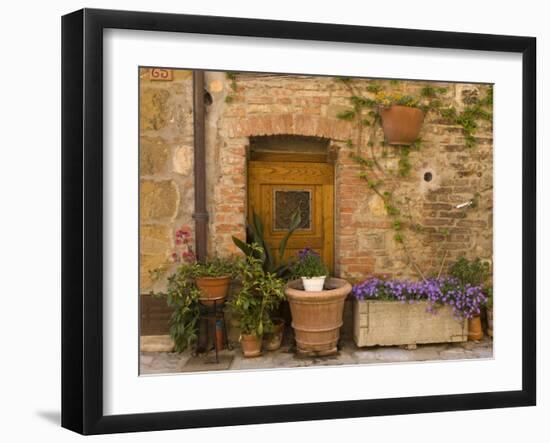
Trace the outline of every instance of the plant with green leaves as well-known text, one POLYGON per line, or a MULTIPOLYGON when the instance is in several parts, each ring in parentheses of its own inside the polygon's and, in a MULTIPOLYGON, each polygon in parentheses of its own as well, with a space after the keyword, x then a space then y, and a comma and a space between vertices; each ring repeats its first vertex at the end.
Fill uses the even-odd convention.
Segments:
POLYGON ((189 268, 188 271, 194 277, 222 277, 229 276, 233 278, 235 277, 237 270, 237 259, 233 257, 217 257, 212 259, 208 259, 203 262, 195 262, 181 265, 189 268))
POLYGON ((198 324, 200 313, 199 299, 201 296, 201 292, 197 287, 195 283, 195 273, 193 268, 189 263, 179 266, 173 274, 168 277, 167 282, 167 288, 165 293, 151 293, 157 298, 166 296, 166 303, 173 311, 170 318, 170 335, 174 343, 175 351, 180 353, 196 343, 198 336, 198 324))
POLYGON ((289 263, 284 259, 284 255, 289 238, 300 225, 301 221, 301 216, 299 211, 295 211, 291 216, 289 228, 284 236, 281 240, 277 249, 277 256, 274 257, 264 237, 264 226, 258 214, 253 211, 253 223, 247 226, 247 237, 250 243, 247 243, 234 236, 232 238, 236 246, 247 256, 253 255, 257 259, 261 260, 264 271, 272 273, 279 277, 284 278, 288 276, 289 272, 289 263), (256 243, 258 248, 251 246, 256 243))
POLYGON ((464 286, 468 284, 472 286, 476 286, 483 285, 486 281, 490 272, 490 266, 488 262, 482 261, 479 257, 472 260, 467 259, 467 258, 463 256, 450 266, 450 275, 458 279, 460 283, 464 286))
POLYGON ((279 306, 281 302, 285 298, 284 289, 284 281, 273 273, 264 270, 264 261, 260 258, 262 251, 262 247, 256 243, 252 243, 248 246, 250 253, 239 263, 238 270, 239 278, 242 286, 230 302, 230 306, 239 318, 241 334, 260 336, 267 332, 271 332, 273 328, 271 315, 279 306))

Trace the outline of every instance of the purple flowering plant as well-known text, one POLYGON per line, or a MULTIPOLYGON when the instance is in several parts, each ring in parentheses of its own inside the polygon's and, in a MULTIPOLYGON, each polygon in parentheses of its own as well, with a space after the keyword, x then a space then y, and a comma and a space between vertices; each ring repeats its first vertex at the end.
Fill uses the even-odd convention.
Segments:
POLYGON ((437 314, 437 307, 444 305, 451 306, 455 318, 459 320, 472 318, 480 313, 481 306, 486 303, 487 298, 483 291, 482 285, 462 284, 457 278, 453 277, 430 278, 423 281, 395 280, 386 280, 373 277, 353 286, 352 294, 359 300, 388 300, 411 304, 423 301, 428 301, 427 311, 433 314, 437 314))
POLYGON ((325 276, 328 274, 328 270, 319 254, 311 248, 305 247, 299 251, 295 260, 291 267, 291 271, 293 278, 308 277, 308 278, 325 276))

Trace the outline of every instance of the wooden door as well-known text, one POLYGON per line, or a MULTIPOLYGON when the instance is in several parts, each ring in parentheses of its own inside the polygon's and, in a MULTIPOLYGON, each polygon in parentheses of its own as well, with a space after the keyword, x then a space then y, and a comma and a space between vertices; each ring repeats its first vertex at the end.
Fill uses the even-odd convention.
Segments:
POLYGON ((253 210, 259 215, 264 225, 264 234, 266 241, 276 257, 279 243, 287 231, 291 214, 299 208, 302 218, 301 224, 288 241, 285 257, 293 256, 303 247, 311 247, 322 256, 326 265, 333 271, 334 251, 334 227, 333 208, 334 176, 333 165, 327 163, 250 161, 248 171, 249 200, 248 217, 251 222, 253 210))

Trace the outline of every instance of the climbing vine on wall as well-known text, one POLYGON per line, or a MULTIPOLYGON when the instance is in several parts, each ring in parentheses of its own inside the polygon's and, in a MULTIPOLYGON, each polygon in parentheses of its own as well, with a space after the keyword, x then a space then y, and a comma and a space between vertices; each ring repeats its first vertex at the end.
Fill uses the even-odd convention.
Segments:
MULTIPOLYGON (((338 78, 349 90, 351 108, 338 113, 338 118, 355 123, 355 140, 349 139, 346 144, 350 150, 350 156, 361 168, 360 176, 366 183, 368 187, 382 199, 386 213, 390 219, 395 241, 401 245, 410 265, 422 279, 426 279, 427 272, 422 270, 411 253, 407 235, 424 234, 425 228, 415 220, 411 208, 411 199, 407 196, 397 198, 398 178, 409 177, 412 167, 410 157, 411 151, 419 151, 422 147, 422 140, 418 139, 410 145, 394 148, 398 156, 397 169, 385 167, 382 159, 388 156, 388 147, 383 139, 379 137, 381 121, 380 112, 381 108, 397 105, 420 108, 425 114, 435 113, 447 122, 461 127, 464 135, 464 143, 469 148, 474 148, 476 144, 476 133, 480 121, 492 121, 493 90, 491 86, 483 99, 472 98, 469 105, 460 111, 451 106, 444 106, 441 97, 448 92, 446 88, 427 85, 422 88, 419 97, 403 94, 398 90, 399 82, 395 80, 390 81, 390 92, 377 83, 372 83, 366 87, 368 95, 364 96, 359 93, 352 78, 338 78), (364 131, 368 131, 366 146, 363 146, 364 131), (378 157, 375 152, 381 152, 378 157)), ((444 241, 433 256, 441 256, 437 274, 438 278, 443 269, 448 251, 444 247, 444 241)), ((477 209, 480 193, 476 192, 464 208, 477 209)), ((449 230, 441 227, 438 232, 447 241, 449 237, 449 230)))

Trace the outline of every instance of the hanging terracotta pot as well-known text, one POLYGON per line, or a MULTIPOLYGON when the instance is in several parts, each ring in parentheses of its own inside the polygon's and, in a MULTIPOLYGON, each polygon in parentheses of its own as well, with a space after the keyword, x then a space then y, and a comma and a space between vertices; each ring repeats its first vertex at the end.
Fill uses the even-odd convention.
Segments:
POLYGON ((257 357, 262 354, 262 336, 258 336, 250 334, 242 334, 241 339, 241 343, 243 354, 245 358, 257 357))
POLYGON ((196 285, 202 291, 201 301, 204 305, 211 306, 213 305, 213 300, 216 300, 217 305, 221 305, 227 296, 231 280, 231 276, 224 276, 220 277, 196 277, 196 285))
POLYGON ((270 333, 264 334, 263 343, 263 348, 269 351, 273 351, 279 349, 281 345, 283 337, 284 329, 285 324, 283 319, 277 318, 273 320, 273 329, 270 333))
POLYGON ((480 340, 484 337, 481 321, 481 317, 478 315, 471 318, 468 322, 468 339, 471 340, 480 340))
POLYGON ((382 127, 385 135, 386 143, 393 145, 409 145, 415 142, 418 138, 422 125, 424 117, 424 113, 421 109, 412 107, 397 105, 393 105, 387 108, 381 108, 380 112, 382 127))

